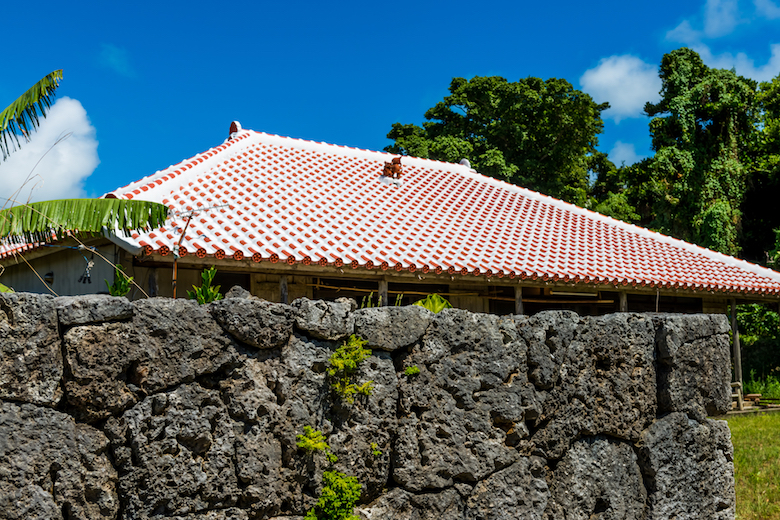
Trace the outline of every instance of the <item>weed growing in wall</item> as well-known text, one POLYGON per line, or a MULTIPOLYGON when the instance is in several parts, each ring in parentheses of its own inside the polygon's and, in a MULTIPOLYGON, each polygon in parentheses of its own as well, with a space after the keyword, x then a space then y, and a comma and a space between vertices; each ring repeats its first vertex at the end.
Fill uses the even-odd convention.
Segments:
POLYGON ((327 371, 331 381, 331 387, 345 402, 352 404, 356 395, 370 395, 373 389, 372 381, 367 381, 359 385, 353 382, 353 376, 362 362, 372 354, 371 350, 363 348, 367 341, 353 335, 330 356, 330 367, 327 371))
POLYGON ((211 285, 215 276, 217 271, 215 265, 201 272, 202 282, 201 287, 193 286, 193 291, 187 291, 188 297, 190 299, 196 299, 199 304, 206 304, 223 298, 219 291, 220 285, 214 286, 211 285))
POLYGON ((406 367, 404 371, 405 375, 412 377, 417 375, 421 372, 420 371, 419 367, 415 365, 407 367, 406 367))
POLYGON ((324 452, 329 462, 332 464, 336 463, 339 458, 331 452, 330 447, 325 441, 325 436, 321 431, 313 429, 311 426, 306 425, 304 428, 304 434, 297 434, 297 440, 298 438, 297 446, 308 453, 319 452, 324 452))
POLYGON ((305 520, 360 520, 354 513, 354 506, 361 494, 361 486, 355 477, 349 476, 333 471, 325 471, 323 475, 324 487, 316 505, 306 514, 305 520))
POLYGON ((130 290, 133 279, 133 277, 126 276, 122 270, 123 269, 121 264, 117 264, 114 274, 114 279, 113 284, 109 285, 108 281, 104 280, 111 296, 120 297, 125 296, 130 290))

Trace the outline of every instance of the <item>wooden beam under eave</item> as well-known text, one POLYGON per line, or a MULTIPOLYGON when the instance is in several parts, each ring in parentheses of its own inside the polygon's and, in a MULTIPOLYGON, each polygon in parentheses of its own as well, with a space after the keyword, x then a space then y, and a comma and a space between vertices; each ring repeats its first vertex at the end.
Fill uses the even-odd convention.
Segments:
POLYGON ((287 275, 281 275, 279 279, 280 297, 281 303, 285 304, 289 304, 288 289, 288 282, 287 275))
MULTIPOLYGON (((275 264, 265 261, 257 263, 248 258, 239 261, 228 258, 219 260, 213 257, 198 258, 194 255, 190 254, 179 260, 179 269, 186 268, 200 269, 214 265, 218 268, 235 272, 244 272, 314 276, 333 278, 339 277, 376 280, 383 279, 390 282, 409 283, 420 282, 424 283, 452 285, 456 280, 458 284, 483 286, 490 285, 517 286, 522 283, 523 287, 541 287, 555 289, 577 288, 598 291, 620 292, 623 286, 600 284, 589 284, 568 282, 502 278, 479 276, 442 273, 437 275, 433 272, 422 274, 419 270, 415 273, 403 271, 358 268, 354 269, 346 265, 342 267, 297 264, 291 265, 281 262, 275 264)), ((687 290, 678 288, 660 289, 660 296, 678 296, 694 298, 714 298, 737 299, 738 303, 764 303, 780 301, 780 295, 766 295, 687 290)), ((134 263, 142 267, 172 267, 172 255, 162 256, 156 253, 146 257, 135 257, 134 263)), ((650 294, 656 296, 659 292, 658 288, 637 286, 630 289, 632 294, 650 294)))
POLYGON ((619 294, 619 311, 622 312, 628 312, 628 308, 627 293, 623 291, 622 290, 619 294))
POLYGON ((522 286, 515 286, 514 290, 515 292, 515 314, 520 315, 524 315, 524 308, 522 294, 522 286))
POLYGON ((388 304, 388 281, 385 279, 380 279, 378 282, 378 295, 379 301, 382 306, 386 306, 390 304, 388 304))
POLYGON ((733 341, 733 357, 735 382, 743 383, 741 361, 741 350, 738 326, 737 324, 736 307, 736 299, 731 299, 731 322, 733 341))

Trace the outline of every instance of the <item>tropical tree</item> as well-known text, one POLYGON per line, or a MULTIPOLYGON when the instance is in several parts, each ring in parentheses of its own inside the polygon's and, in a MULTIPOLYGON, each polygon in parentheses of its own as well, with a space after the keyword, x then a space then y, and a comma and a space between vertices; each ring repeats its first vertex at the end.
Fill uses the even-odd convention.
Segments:
POLYGON ((4 161, 11 152, 20 146, 20 138, 29 139, 30 132, 38 128, 40 124, 40 118, 45 117, 55 95, 55 91, 63 77, 62 70, 57 70, 45 76, 0 113, 0 147, 4 161))
MULTIPOLYGON (((115 199, 70 199, 48 201, 16 205, 0 211, 0 246, 23 243, 46 242, 62 239, 67 235, 92 234, 101 233, 104 229, 110 232, 140 230, 161 226, 167 218, 169 209, 166 205, 147 201, 115 199)), ((46 116, 62 76, 62 69, 47 75, 0 113, 0 147, 4 159, 20 146, 20 139, 28 140, 31 132, 39 127, 41 118, 46 116)), ((0 292, 6 292, 10 289, 0 284, 0 292)))
POLYGON ((645 111, 652 119, 649 124, 655 156, 625 170, 622 175, 627 184, 626 195, 641 217, 641 224, 682 239, 731 255, 739 254, 742 229, 742 209, 752 162, 752 153, 757 125, 756 83, 752 80, 739 76, 732 70, 712 69, 706 66, 696 52, 682 47, 663 56, 660 68, 662 86, 660 103, 646 103, 645 111))
POLYGON ((471 79, 454 78, 449 88, 450 94, 425 113, 423 126, 395 123, 387 136, 395 142, 384 149, 388 152, 452 162, 468 159, 476 171, 584 206, 588 198, 589 173, 594 161, 602 160, 596 149, 598 142, 597 136, 604 129, 600 113, 610 105, 595 103, 590 96, 576 89, 566 80, 553 78, 546 80, 530 77, 512 83, 501 77, 475 77, 471 79))

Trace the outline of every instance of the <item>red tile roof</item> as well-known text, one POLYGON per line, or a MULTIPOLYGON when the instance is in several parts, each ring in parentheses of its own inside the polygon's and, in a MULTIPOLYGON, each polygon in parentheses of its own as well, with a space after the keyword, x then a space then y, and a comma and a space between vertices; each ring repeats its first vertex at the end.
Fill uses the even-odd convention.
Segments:
POLYGON ((169 254, 180 237, 189 212, 193 212, 179 254, 278 262, 414 271, 627 286, 646 286, 722 292, 780 294, 780 273, 637 227, 477 173, 465 166, 403 156, 403 175, 399 183, 379 175, 393 155, 295 139, 241 129, 223 144, 107 195, 164 202, 178 213, 166 227, 133 237, 131 241, 161 254, 169 254))

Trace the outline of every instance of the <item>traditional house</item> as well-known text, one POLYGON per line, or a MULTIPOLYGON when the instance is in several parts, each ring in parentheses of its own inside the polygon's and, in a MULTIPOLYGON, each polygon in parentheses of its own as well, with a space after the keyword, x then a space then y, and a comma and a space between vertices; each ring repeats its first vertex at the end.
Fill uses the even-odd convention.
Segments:
MULTIPOLYGON (((113 270, 100 256, 122 264, 149 295, 186 297, 186 289, 200 282, 200 273, 206 266, 217 265, 217 282, 225 288, 239 284, 256 295, 277 302, 303 297, 330 299, 347 295, 360 301, 372 294, 374 304, 408 303, 434 292, 447 297, 454 306, 480 312, 530 314, 545 309, 572 309, 584 315, 622 311, 726 312, 729 301, 780 301, 780 273, 631 225, 480 174, 465 161, 453 164, 282 137, 243 129, 234 122, 225 143, 110 193, 104 197, 152 200, 170 205, 174 214, 165 227, 125 238, 111 234, 86 242, 94 251, 67 242, 51 247, 22 247, 25 263, 7 249, 0 257, 6 269, 2 282, 21 290, 44 292, 39 275, 60 295, 105 291, 104 279, 112 280, 113 270)), ((143 297, 138 289, 130 297, 143 297)))

